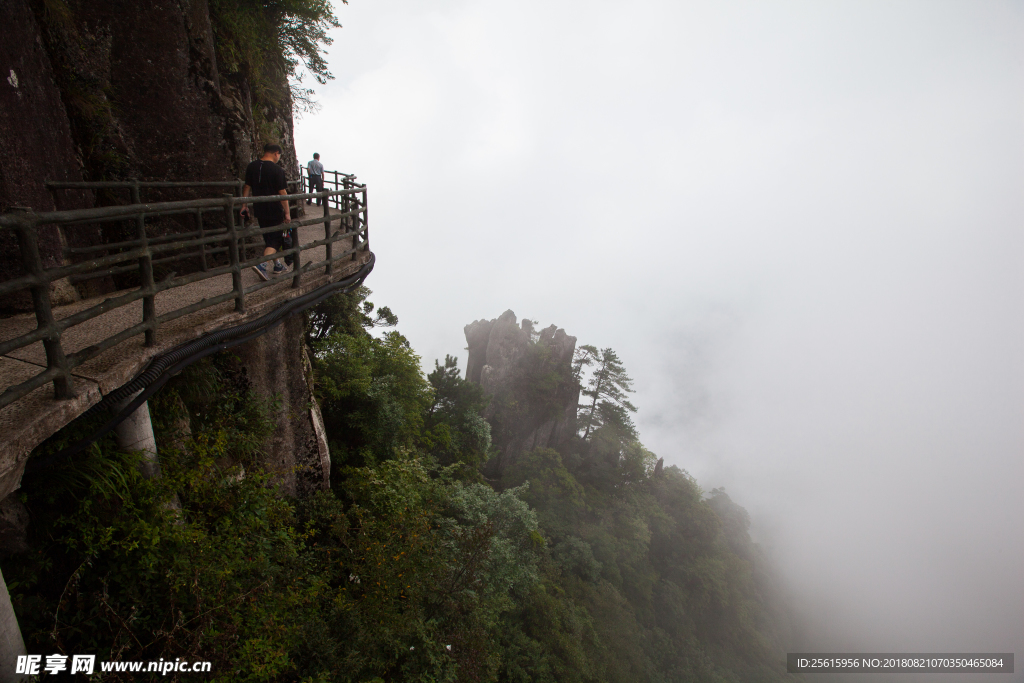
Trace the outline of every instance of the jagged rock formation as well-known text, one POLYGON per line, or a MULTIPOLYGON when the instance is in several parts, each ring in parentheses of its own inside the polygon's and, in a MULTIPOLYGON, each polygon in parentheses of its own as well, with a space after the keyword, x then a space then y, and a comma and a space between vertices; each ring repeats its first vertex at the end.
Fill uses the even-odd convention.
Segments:
MULTIPOLYGON (((27 3, 11 0, 0 0, 0 14, 4 17, 5 35, 0 44, 0 108, 0 136, 9 150, 0 169, 0 211, 12 207, 31 207, 43 212, 57 208, 42 181, 79 181, 83 178, 69 122, 35 18, 27 3)), ((21 265, 17 258, 17 238, 12 232, 0 230, 0 281, 21 274, 21 265)), ((65 238, 55 226, 44 226, 39 231, 39 247, 47 268, 63 264, 61 249, 65 238)), ((56 304, 70 303, 78 298, 78 294, 65 279, 51 284, 51 299, 56 304)), ((92 203, 91 193, 73 192, 65 195, 69 208, 88 206, 92 203)), ((31 304, 25 292, 5 302, 5 307, 27 310, 31 304)))
POLYGON ((576 431, 576 414, 580 388, 573 377, 572 362, 577 339, 554 325, 535 333, 532 321, 525 319, 518 325, 515 313, 509 310, 496 319, 475 321, 464 328, 468 346, 467 379, 479 384, 493 398, 483 416, 491 423, 494 442, 501 452, 491 467, 499 473, 515 461, 519 455, 532 449, 547 447, 556 448, 572 438, 576 431))

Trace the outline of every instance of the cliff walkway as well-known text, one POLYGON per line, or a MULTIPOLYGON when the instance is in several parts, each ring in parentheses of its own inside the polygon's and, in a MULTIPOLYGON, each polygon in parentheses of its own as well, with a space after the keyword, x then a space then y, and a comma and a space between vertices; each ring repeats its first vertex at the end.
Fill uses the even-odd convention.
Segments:
POLYGON ((331 294, 358 286, 373 267, 373 254, 369 251, 366 188, 353 177, 328 171, 328 190, 308 194, 301 185, 286 197, 242 198, 240 182, 172 183, 49 183, 51 190, 130 191, 130 204, 36 214, 28 208, 0 214, 0 232, 15 232, 22 272, 0 285, 0 342, 0 500, 18 485, 29 453, 40 443, 99 402, 115 405, 121 419, 133 413, 166 379, 201 356, 245 342, 331 294), (296 244, 275 256, 263 256, 262 234, 281 227, 265 229, 243 223, 239 211, 243 205, 287 199, 295 203, 291 227, 298 229, 296 244), (142 192, 151 189, 188 188, 194 193, 233 193, 187 201, 142 202, 142 192), (294 264, 283 274, 264 282, 251 267, 290 255, 294 264), (41 256, 40 241, 59 239, 61 259, 41 256), (75 231, 91 231, 101 243, 82 246, 73 238, 75 231), (305 200, 322 200, 324 206, 305 206, 305 200))

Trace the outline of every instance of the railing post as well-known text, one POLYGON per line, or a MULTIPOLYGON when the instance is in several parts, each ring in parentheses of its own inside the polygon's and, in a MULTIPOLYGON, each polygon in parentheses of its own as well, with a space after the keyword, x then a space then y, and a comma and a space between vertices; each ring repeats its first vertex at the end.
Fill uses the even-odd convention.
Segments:
POLYGON ((244 289, 242 285, 238 240, 234 217, 234 195, 224 194, 224 201, 230 263, 232 271, 232 285, 235 296, 235 311, 244 313, 244 289))
MULTIPOLYGON (((367 192, 365 184, 362 187, 362 218, 363 234, 362 243, 365 248, 364 250, 368 250, 368 213, 367 192)), ((353 254, 353 260, 356 260, 356 254, 353 254)))
MULTIPOLYGON (((292 242, 292 246, 296 251, 292 258, 293 277, 292 288, 299 288, 301 277, 301 248, 298 228, 295 228, 292 242)), ((289 232, 293 229, 287 223, 289 232)))
MULTIPOLYGON (((343 195, 339 195, 338 200, 340 210, 346 215, 342 220, 343 231, 346 233, 352 232, 352 217, 346 214, 350 212, 354 202, 351 194, 347 193, 343 195)), ((342 179, 342 189, 347 190, 351 189, 351 183, 347 176, 342 179)))
MULTIPOLYGON (((205 239, 205 232, 203 218, 201 209, 196 209, 196 220, 199 240, 205 239)), ((206 248, 206 243, 200 243, 201 267, 203 272, 208 271, 208 266, 206 248)))
POLYGON ((38 327, 48 331, 47 337, 43 339, 48 368, 59 370, 60 374, 54 378, 54 398, 59 399, 67 399, 76 396, 68 363, 60 342, 60 333, 56 330, 51 306, 49 282, 45 276, 38 244, 38 237, 35 225, 19 219, 17 229, 24 270, 36 278, 36 284, 30 288, 38 327))
MULTIPOLYGON (((151 255, 149 251, 148 240, 145 227, 145 213, 140 213, 136 220, 138 237, 145 252, 139 259, 140 278, 142 291, 150 293, 143 298, 143 322, 149 325, 155 325, 156 314, 155 305, 155 285, 151 255)), ((139 183, 136 179, 131 186, 131 192, 132 204, 141 204, 140 188, 139 183)), ((155 327, 147 327, 145 331, 145 346, 153 346, 155 342, 155 327)))
MULTIPOLYGON (((240 257, 240 261, 245 261, 249 259, 250 249, 249 245, 246 241, 246 238, 242 237, 239 241, 240 257)), ((234 188, 234 196, 240 199, 243 195, 245 180, 238 180, 236 185, 234 188)), ((244 228, 248 227, 244 220, 241 225, 244 228)), ((257 249, 257 254, 261 254, 263 252, 257 249)), ((251 211, 250 216, 254 215, 251 211)), ((252 205, 250 205, 250 209, 252 209, 252 205)))
MULTIPOLYGON (((325 239, 330 240, 331 236, 331 225, 329 201, 329 196, 324 196, 323 200, 324 216, 325 239)), ((333 243, 329 241, 326 244, 326 262, 325 274, 329 276, 333 273, 332 262, 332 251, 333 243)))

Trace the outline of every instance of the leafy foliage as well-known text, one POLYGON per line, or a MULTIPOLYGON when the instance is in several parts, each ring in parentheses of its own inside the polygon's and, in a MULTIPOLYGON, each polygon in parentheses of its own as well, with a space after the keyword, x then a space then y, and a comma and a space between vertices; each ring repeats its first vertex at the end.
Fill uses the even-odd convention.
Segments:
POLYGON ((381 462, 403 453, 418 452, 442 466, 454 466, 462 478, 477 476, 477 467, 485 460, 491 447, 491 428, 481 414, 488 401, 479 386, 462 379, 454 357, 449 356, 424 378, 419 359, 404 336, 392 330, 378 337, 369 333, 375 328, 395 326, 397 319, 387 306, 377 309, 367 298, 372 292, 363 287, 355 293, 339 295, 328 299, 310 314, 307 329, 318 377, 317 389, 330 442, 333 463, 356 466, 381 462))
POLYGON ((388 331, 380 339, 363 332, 352 335, 337 330, 315 345, 314 362, 318 378, 317 388, 329 440, 333 463, 353 466, 370 465, 412 450, 416 445, 423 427, 424 413, 432 401, 431 390, 420 369, 420 359, 411 348, 406 338, 396 331, 388 331))
MULTIPOLYGON (((223 75, 234 75, 243 79, 253 91, 257 101, 281 104, 277 83, 283 79, 289 80, 292 105, 303 111, 315 111, 317 105, 312 99, 312 90, 301 85, 306 72, 322 85, 333 78, 328 69, 323 47, 333 43, 329 30, 340 25, 329 0, 208 0, 216 43, 218 63, 223 75)), ((266 126, 257 107, 253 112, 258 128, 266 126)), ((265 130, 263 136, 270 139, 265 130)))
MULTIPOLYGON (((270 430, 267 407, 248 392, 236 360, 222 353, 183 373, 153 400, 163 477, 144 481, 137 472, 138 457, 104 441, 51 476, 26 479, 23 496, 33 515, 32 555, 3 566, 31 651, 95 652, 102 659, 140 660, 177 657, 212 661, 216 681, 482 681, 558 683, 782 681, 786 614, 766 560, 748 535, 749 516, 719 488, 706 497, 693 479, 677 467, 660 468, 617 409, 628 413, 628 377, 611 349, 590 351, 606 378, 589 384, 596 420, 586 440, 578 439, 561 450, 537 449, 521 455, 495 480, 485 480, 478 470, 493 448, 484 414, 489 398, 462 377, 451 355, 425 376, 406 338, 393 329, 394 315, 376 314, 365 290, 326 302, 311 316, 308 334, 334 466, 331 489, 299 501, 283 499, 261 464, 261 447, 270 430), (599 388, 602 382, 616 385, 620 394, 599 388)), ((513 396, 528 420, 567 382, 539 355, 526 365, 513 396)), ((57 448, 89 425, 72 425, 41 450, 57 448)))
POLYGON ((474 477, 487 458, 491 449, 491 426, 481 415, 489 400, 479 386, 462 378, 458 368, 456 358, 446 354, 444 367, 435 360, 435 369, 426 377, 433 390, 433 400, 425 415, 423 436, 421 440, 422 447, 442 466, 454 466, 462 477, 474 477))
POLYGON ((294 76, 300 65, 306 68, 321 85, 333 78, 328 69, 321 46, 328 46, 333 42, 328 31, 340 25, 328 0, 210 0, 209 4, 218 41, 218 56, 229 71, 247 71, 251 75, 259 75, 268 68, 277 67, 294 76), (279 64, 272 64, 273 59, 281 59, 279 64))
POLYGON ((579 428, 583 430, 582 438, 586 439, 594 429, 607 425, 611 426, 635 439, 638 434, 628 413, 635 413, 636 409, 628 399, 627 394, 633 393, 632 380, 627 374, 621 360, 612 348, 599 349, 590 345, 583 345, 577 351, 573 360, 573 370, 576 380, 583 386, 583 370, 593 365, 594 369, 580 394, 591 399, 589 404, 580 404, 579 428))
POLYGON ((307 343, 313 346, 327 338, 332 332, 339 332, 353 336, 363 333, 367 330, 380 327, 394 327, 399 323, 396 315, 386 306, 375 310, 375 305, 366 299, 373 293, 369 288, 362 286, 353 293, 331 297, 312 309, 307 315, 306 333, 307 343))
MULTIPOLYGON (((510 484, 529 481, 530 488, 523 497, 537 512, 541 529, 549 543, 547 571, 542 574, 543 591, 532 594, 532 601, 507 618, 523 619, 523 631, 505 638, 507 668, 503 680, 672 681, 784 680, 782 658, 785 615, 775 602, 764 600, 765 581, 754 581, 755 565, 765 563, 748 537, 724 532, 723 523, 692 479, 677 467, 668 467, 658 478, 643 473, 632 487, 600 488, 602 481, 579 480, 555 451, 538 449, 507 472, 504 481, 510 484), (551 596, 564 596, 580 611, 572 621, 563 616, 568 606, 551 596), (544 631, 535 627, 537 623, 549 624, 544 631), (584 660, 588 666, 569 665, 584 660)), ((619 482, 632 476, 622 472, 619 482)), ((625 461, 618 469, 631 469, 625 461)), ((742 516, 735 507, 729 514, 742 516)))
MULTIPOLYGON (((138 454, 121 453, 107 440, 53 475, 26 480, 24 498, 33 514, 33 554, 3 566, 30 651, 94 652, 101 659, 146 660, 183 658, 210 661, 219 680, 466 680, 459 672, 491 679, 498 662, 490 645, 502 615, 535 581, 539 546, 535 517, 515 490, 501 492, 430 470, 422 458, 391 458, 374 467, 344 468, 339 495, 326 491, 300 502, 282 499, 253 449, 269 432, 265 408, 251 395, 238 392, 232 359, 222 357, 191 369, 154 401, 154 414, 168 417, 156 425, 163 476, 146 481, 137 472, 138 454), (188 419, 190 435, 183 439, 178 425, 188 419)), ((60 448, 65 438, 43 447, 60 448)))

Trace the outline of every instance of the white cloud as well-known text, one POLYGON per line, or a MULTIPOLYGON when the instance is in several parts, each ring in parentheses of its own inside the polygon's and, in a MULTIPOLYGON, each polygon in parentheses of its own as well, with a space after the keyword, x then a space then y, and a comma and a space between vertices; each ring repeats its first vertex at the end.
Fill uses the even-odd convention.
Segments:
POLYGON ((378 303, 392 306, 425 362, 463 349, 462 325, 506 310, 562 326, 585 342, 616 347, 637 381, 642 436, 655 451, 692 472, 708 488, 722 484, 751 510, 758 531, 808 596, 826 595, 850 626, 830 625, 831 645, 905 635, 908 648, 1024 649, 1024 588, 1011 569, 1024 563, 1020 486, 1024 477, 1024 353, 1022 239, 1024 212, 1024 61, 1020 59, 1024 9, 1020 2, 713 2, 538 0, 510 3, 474 1, 355 0, 338 10, 344 25, 330 54, 337 81, 320 90, 323 112, 298 124, 299 154, 323 153, 326 166, 356 173, 370 185, 371 243, 380 260, 369 282, 378 303))

